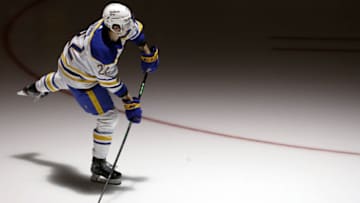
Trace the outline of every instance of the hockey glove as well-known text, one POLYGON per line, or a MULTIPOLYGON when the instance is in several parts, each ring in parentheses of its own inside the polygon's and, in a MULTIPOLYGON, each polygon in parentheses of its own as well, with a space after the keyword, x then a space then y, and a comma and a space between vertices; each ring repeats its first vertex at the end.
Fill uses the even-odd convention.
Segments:
POLYGON ((126 116, 129 121, 135 123, 140 123, 141 121, 142 113, 141 104, 140 106, 140 101, 138 98, 134 97, 133 98, 132 100, 124 99, 123 99, 126 116))
POLYGON ((154 72, 157 68, 159 64, 159 62, 158 49, 154 46, 153 46, 150 48, 151 54, 145 54, 143 51, 141 57, 141 66, 143 71, 146 72, 154 72))

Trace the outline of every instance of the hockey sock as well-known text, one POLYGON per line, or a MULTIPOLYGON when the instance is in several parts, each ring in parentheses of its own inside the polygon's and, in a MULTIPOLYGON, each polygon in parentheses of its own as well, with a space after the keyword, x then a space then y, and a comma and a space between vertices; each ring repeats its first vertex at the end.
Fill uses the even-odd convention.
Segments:
POLYGON ((94 129, 93 134, 94 143, 93 148, 93 156, 99 159, 105 159, 107 156, 112 140, 112 134, 114 133, 108 132, 100 132, 96 129, 94 129))

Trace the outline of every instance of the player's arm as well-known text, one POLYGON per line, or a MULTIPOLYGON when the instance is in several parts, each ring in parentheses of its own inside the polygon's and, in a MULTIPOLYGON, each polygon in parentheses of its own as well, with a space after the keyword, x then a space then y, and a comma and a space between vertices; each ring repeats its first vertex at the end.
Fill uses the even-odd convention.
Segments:
POLYGON ((114 94, 123 99, 126 99, 131 96, 129 96, 128 89, 125 83, 119 78, 118 73, 118 69, 117 65, 109 65, 99 64, 97 70, 97 79, 100 85, 101 86, 105 88, 110 92, 114 94))
POLYGON ((150 53, 151 55, 151 51, 149 46, 144 40, 144 42, 138 45, 139 50, 142 52, 144 52, 144 53, 149 55, 150 53))
POLYGON ((97 76, 98 81, 101 86, 105 88, 110 92, 116 95, 121 98, 124 103, 124 107, 126 115, 129 121, 133 122, 134 123, 140 123, 141 119, 141 115, 142 113, 140 101, 139 99, 135 97, 131 97, 125 84, 118 76, 118 69, 116 65, 107 66, 102 64, 101 63, 97 76))
POLYGON ((156 46, 149 46, 149 45, 146 40, 145 35, 143 31, 143 26, 140 21, 136 21, 133 33, 135 33, 130 39, 131 41, 137 45, 141 53, 141 66, 144 72, 154 72, 157 68, 159 64, 159 60, 158 49, 156 46))

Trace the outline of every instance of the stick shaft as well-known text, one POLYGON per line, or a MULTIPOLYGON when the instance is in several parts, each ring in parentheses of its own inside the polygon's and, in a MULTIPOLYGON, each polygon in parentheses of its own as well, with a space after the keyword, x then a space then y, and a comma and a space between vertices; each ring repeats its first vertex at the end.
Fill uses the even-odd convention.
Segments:
MULTIPOLYGON (((130 130, 132 125, 132 122, 129 122, 126 132, 121 144, 120 148, 118 152, 115 160, 112 166, 112 169, 108 177, 101 193, 99 198, 98 203, 101 203, 101 201, 108 185, 111 177, 114 171, 121 153, 122 151, 128 136, 130 130)), ((140 87, 138 97, 140 101, 140 99, 144 91, 146 81, 148 74, 147 72, 146 72, 143 79, 141 84, 140 87)))

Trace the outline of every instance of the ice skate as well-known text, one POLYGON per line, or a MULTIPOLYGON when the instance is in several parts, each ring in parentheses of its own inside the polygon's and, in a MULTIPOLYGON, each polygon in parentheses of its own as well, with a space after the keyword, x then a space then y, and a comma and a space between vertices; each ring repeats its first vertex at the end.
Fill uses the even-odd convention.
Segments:
MULTIPOLYGON (((110 174, 113 166, 104 159, 98 159, 94 157, 92 163, 91 170, 92 174, 91 181, 96 182, 105 183, 110 174)), ((122 174, 119 172, 115 170, 114 170, 109 181, 109 184, 118 185, 122 184, 121 183, 121 178, 122 174)))
POLYGON ((48 92, 43 92, 45 93, 39 92, 36 88, 35 83, 33 83, 25 87, 21 90, 17 92, 17 95, 24 96, 28 96, 34 98, 34 101, 37 101, 48 94, 48 92))

